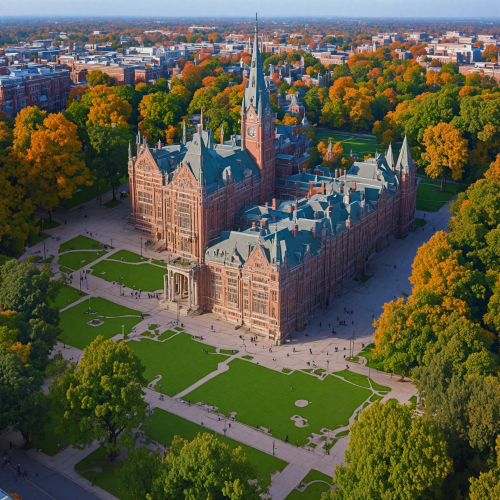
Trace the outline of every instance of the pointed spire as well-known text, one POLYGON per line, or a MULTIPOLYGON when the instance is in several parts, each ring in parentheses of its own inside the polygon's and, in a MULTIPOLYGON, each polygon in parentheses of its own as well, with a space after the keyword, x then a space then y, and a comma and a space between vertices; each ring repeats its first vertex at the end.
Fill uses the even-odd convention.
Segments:
POLYGON ((220 144, 224 144, 224 126, 222 122, 220 133, 220 144))
POLYGON ((388 165, 392 172, 394 170, 395 164, 394 157, 392 149, 392 144, 391 142, 386 153, 386 158, 388 165))
POLYGON ((204 124, 203 109, 203 105, 201 108, 200 119, 200 124, 199 122, 200 129, 200 133, 204 128, 204 124))
POLYGON ((411 168, 413 164, 413 160, 412 160, 406 134, 405 136, 401 150, 398 159, 396 167, 396 171, 403 171, 407 174, 411 168))
POLYGON ((183 145, 186 145, 187 141, 187 134, 186 127, 186 123, 184 120, 183 125, 182 142, 183 145))
POLYGON ((256 111, 258 107, 258 101, 262 101, 262 111, 265 112, 270 106, 269 94, 266 89, 263 67, 260 58, 258 39, 258 33, 257 16, 256 21, 254 37, 254 43, 248 85, 245 90, 244 100, 242 106, 242 112, 246 112, 251 105, 256 111))
POLYGON ((328 146, 328 153, 332 153, 332 143, 330 139, 328 146))
POLYGON ((130 141, 129 140, 128 155, 129 160, 133 159, 132 158, 132 150, 130 141))

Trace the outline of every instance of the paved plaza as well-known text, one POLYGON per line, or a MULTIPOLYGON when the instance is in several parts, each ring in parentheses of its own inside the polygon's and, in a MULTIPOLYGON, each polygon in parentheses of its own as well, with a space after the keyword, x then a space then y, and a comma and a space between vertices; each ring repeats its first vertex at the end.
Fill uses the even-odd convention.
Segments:
MULTIPOLYGON (((229 429, 217 413, 199 405, 187 404, 186 396, 194 391, 203 393, 203 384, 213 381, 231 368, 231 362, 248 355, 252 360, 238 362, 250 362, 279 372, 293 370, 323 370, 328 374, 345 370, 347 364, 351 372, 367 376, 369 371, 362 356, 358 364, 345 361, 353 342, 355 355, 373 340, 373 320, 379 316, 384 303, 411 292, 410 282, 411 265, 418 249, 436 230, 445 229, 450 215, 447 205, 438 212, 425 215, 426 225, 403 239, 392 240, 387 248, 372 258, 368 264, 366 274, 373 276, 364 283, 349 279, 344 280, 341 293, 330 301, 328 308, 316 310, 305 331, 293 333, 283 346, 274 346, 265 338, 258 336, 254 342, 249 339, 255 335, 244 327, 239 328, 214 314, 178 318, 175 312, 162 309, 160 301, 162 289, 156 290, 157 298, 143 291, 138 299, 131 291, 136 283, 126 283, 126 292, 121 295, 120 285, 86 272, 87 279, 82 282, 82 291, 89 295, 67 305, 67 311, 92 297, 100 297, 148 315, 131 329, 129 345, 134 348, 135 339, 153 323, 161 333, 175 328, 178 319, 186 333, 203 339, 203 344, 228 351, 226 358, 200 378, 178 392, 160 398, 158 390, 146 388, 146 400, 153 408, 157 407, 221 434, 225 431, 228 437, 269 454, 273 454, 289 464, 273 476, 269 492, 274 500, 284 500, 308 473, 313 469, 331 477, 335 466, 342 462, 348 442, 348 436, 340 437, 327 455, 321 445, 314 448, 287 443, 254 426, 235 420, 229 429), (345 326, 339 326, 339 321, 345 320, 345 326), (239 351, 232 355, 231 350, 239 351)), ((57 209, 52 217, 62 225, 47 232, 52 236, 44 240, 46 257, 55 256, 50 265, 58 272, 58 253, 60 245, 80 235, 85 235, 114 248, 86 265, 74 274, 73 287, 80 287, 79 275, 109 257, 112 252, 124 249, 141 255, 141 236, 143 245, 148 236, 135 230, 128 223, 129 199, 112 209, 101 207, 94 201, 66 212, 57 209)), ((75 471, 73 466, 98 447, 96 442, 88 450, 77 451, 69 447, 52 457, 36 451, 17 452, 38 461, 71 479, 100 498, 110 499, 115 497, 92 485, 75 471)), ((383 401, 394 398, 404 404, 417 393, 410 381, 399 382, 398 377, 372 369, 370 375, 374 383, 391 388, 389 393, 382 395, 383 401)), ((84 351, 61 343, 56 347, 67 359, 80 357, 84 351)), ((168 261, 171 256, 167 252, 158 253, 150 252, 143 246, 142 255, 149 259, 161 259, 168 261)), ((27 254, 39 251, 43 256, 44 247, 42 243, 30 249, 27 254)), ((123 337, 118 331, 113 338, 117 340, 123 337)), ((355 417, 355 411, 348 421, 351 425, 355 417)), ((167 272, 158 266, 159 274, 167 272)), ((140 344, 156 340, 141 340, 140 344)), ((267 390, 263 387, 263 398, 267 390)), ((95 254, 96 250, 87 250, 95 254)))

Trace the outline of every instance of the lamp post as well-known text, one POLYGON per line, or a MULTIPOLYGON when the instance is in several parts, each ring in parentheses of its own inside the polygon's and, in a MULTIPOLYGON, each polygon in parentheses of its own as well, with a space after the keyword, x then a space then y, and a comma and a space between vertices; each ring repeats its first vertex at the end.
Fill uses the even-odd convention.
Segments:
POLYGON ((141 242, 141 259, 142 257, 142 240, 143 238, 142 237, 140 238, 141 242))
POLYGON ((273 440, 273 456, 275 456, 275 440, 273 440))
POLYGON ((89 316, 91 314, 91 310, 90 303, 91 296, 90 295, 88 301, 89 299, 89 308, 88 312, 89 316))
POLYGON ((80 269, 80 295, 82 295, 82 292, 81 287, 83 278, 82 276, 82 272, 80 269))
POLYGON ((371 362, 371 348, 369 348, 369 375, 368 377, 370 381, 370 374, 371 366, 370 368, 371 362))
POLYGON ((160 390, 160 398, 158 399, 163 400, 162 388, 162 384, 159 384, 160 390))
POLYGON ((125 339, 124 326, 126 325, 122 325, 122 333, 123 339, 125 339))

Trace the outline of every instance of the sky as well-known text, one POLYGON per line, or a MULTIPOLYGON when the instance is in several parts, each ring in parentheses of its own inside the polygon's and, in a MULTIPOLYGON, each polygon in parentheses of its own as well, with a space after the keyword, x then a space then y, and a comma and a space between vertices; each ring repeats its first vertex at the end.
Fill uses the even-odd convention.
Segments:
POLYGON ((402 0, 264 0, 103 0, 0 0, 0 17, 9 16, 124 16, 147 17, 151 16, 168 17, 194 16, 199 17, 229 17, 252 16, 257 11, 260 16, 343 17, 415 17, 434 18, 438 17, 455 18, 500 18, 500 0, 420 0, 416 1, 402 0))

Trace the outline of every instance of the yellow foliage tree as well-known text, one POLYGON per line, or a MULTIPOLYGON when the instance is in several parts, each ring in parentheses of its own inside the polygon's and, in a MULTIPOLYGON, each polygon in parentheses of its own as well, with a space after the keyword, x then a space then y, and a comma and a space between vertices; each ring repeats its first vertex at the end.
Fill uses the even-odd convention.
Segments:
POLYGON ((486 179, 495 181, 500 182, 500 154, 499 154, 494 162, 492 162, 488 170, 485 172, 484 176, 486 179))
POLYGON ((132 111, 132 108, 130 104, 113 93, 97 97, 92 100, 92 105, 89 111, 87 125, 91 126, 96 125, 105 126, 109 126, 113 124, 124 126, 128 126, 128 120, 132 111))
POLYGON ((455 128, 452 124, 444 123, 440 123, 437 125, 428 127, 424 134, 423 143, 426 149, 422 157, 428 164, 425 170, 428 175, 433 179, 441 176, 441 192, 443 189, 443 185, 446 172, 449 169, 454 180, 461 179, 468 156, 468 152, 467 147, 468 143, 466 139, 462 138, 460 131, 455 128))
POLYGON ((341 77, 336 80, 329 90, 329 97, 331 101, 340 100, 338 99, 343 99, 346 94, 346 90, 350 88, 357 89, 358 87, 352 78, 353 77, 341 77))
POLYGON ((29 149, 24 153, 19 153, 18 183, 26 189, 28 198, 36 205, 43 205, 50 213, 59 202, 61 198, 71 198, 79 186, 85 183, 89 184, 89 172, 84 162, 79 155, 82 145, 78 139, 77 132, 77 126, 66 119, 63 113, 49 115, 43 122, 43 126, 34 132, 31 136, 29 149))

